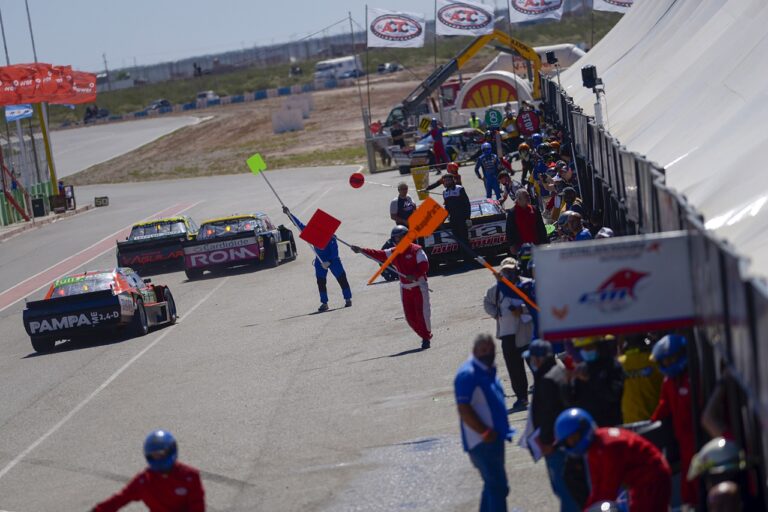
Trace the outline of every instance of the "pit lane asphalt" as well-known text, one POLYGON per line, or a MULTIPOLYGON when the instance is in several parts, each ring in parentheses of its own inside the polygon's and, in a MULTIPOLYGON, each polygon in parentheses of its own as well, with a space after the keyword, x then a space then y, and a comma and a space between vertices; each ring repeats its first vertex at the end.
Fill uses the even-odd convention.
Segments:
MULTIPOLYGON (((22 301, 0 312, 0 474, 0 509, 17 512, 86 510, 118 489, 144 465, 140 448, 147 431, 161 427, 173 431, 179 440, 180 459, 202 469, 209 510, 284 511, 475 510, 482 486, 479 477, 461 449, 452 386, 455 369, 466 359, 474 334, 495 329, 482 310, 482 296, 494 279, 483 269, 431 278, 434 338, 431 350, 415 351, 420 342, 404 322, 396 283, 363 285, 375 269, 371 261, 340 248, 353 290, 354 307, 344 310, 337 283, 329 278, 332 312, 312 315, 318 303, 309 249, 298 239, 300 257, 275 269, 229 274, 187 283, 182 271, 153 277, 156 282, 170 284, 182 316, 179 324, 134 340, 67 346, 50 355, 34 356, 21 322, 22 301)), ((158 183, 84 187, 77 189, 81 201, 100 195, 110 195, 110 206, 47 226, 0 244, 0 292, 133 222, 175 204, 202 201, 189 212, 196 218, 263 209, 280 223, 286 220, 262 179, 249 174, 158 183)), ((269 173, 270 179, 292 210, 305 221, 318 206, 342 220, 339 236, 359 245, 379 247, 389 232, 388 205, 394 190, 369 184, 355 191, 346 182, 352 167, 290 170, 269 173)), ((507 444, 507 469, 510 482, 510 510, 555 510, 543 463, 533 465, 528 453, 507 444)), ((469 168, 461 169, 472 197, 480 197, 482 187, 469 168)), ((113 249, 84 266, 90 269, 115 265, 113 249)), ((401 178, 394 173, 371 178, 378 182, 396 184, 401 178)), ((512 424, 523 431, 525 412, 510 415, 512 424)), ((506 389, 510 389, 505 369, 500 370, 506 389)), ((136 505, 125 510, 144 510, 136 505)))

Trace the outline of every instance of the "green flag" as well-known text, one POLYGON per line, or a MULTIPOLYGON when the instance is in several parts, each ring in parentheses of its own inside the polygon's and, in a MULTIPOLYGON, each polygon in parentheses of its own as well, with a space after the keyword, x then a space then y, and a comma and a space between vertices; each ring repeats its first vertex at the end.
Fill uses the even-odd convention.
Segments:
POLYGON ((247 164, 249 168, 254 175, 258 175, 261 171, 266 170, 267 166, 262 157, 258 152, 247 159, 247 164))

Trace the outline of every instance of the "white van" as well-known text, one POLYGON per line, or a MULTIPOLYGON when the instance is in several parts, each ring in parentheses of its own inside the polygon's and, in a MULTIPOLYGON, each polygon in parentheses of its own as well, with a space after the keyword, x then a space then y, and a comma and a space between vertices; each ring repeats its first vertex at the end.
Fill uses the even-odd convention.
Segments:
POLYGON ((353 77, 360 77, 363 73, 361 60, 358 55, 350 56, 327 60, 318 62, 315 67, 314 80, 320 80, 337 79, 353 77))

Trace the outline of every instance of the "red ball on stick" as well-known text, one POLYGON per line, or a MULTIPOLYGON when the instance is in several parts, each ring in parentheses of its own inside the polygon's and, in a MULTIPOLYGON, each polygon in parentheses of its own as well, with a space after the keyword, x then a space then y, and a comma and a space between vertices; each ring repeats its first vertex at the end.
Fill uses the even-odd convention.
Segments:
POLYGON ((365 181, 365 177, 362 173, 356 172, 351 175, 349 179, 350 185, 354 188, 360 188, 364 185, 365 181))

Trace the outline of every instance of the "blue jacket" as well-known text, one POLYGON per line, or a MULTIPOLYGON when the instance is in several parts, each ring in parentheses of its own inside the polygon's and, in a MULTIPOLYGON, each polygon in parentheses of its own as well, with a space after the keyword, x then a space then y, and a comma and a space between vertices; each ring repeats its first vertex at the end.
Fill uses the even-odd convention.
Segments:
MULTIPOLYGON (((328 262, 339 258, 338 244, 334 235, 325 248, 321 249, 316 247, 314 248, 317 255, 323 262, 328 262)), ((302 232, 304 230, 305 226, 298 218, 291 213, 290 216, 294 222, 302 232)))

